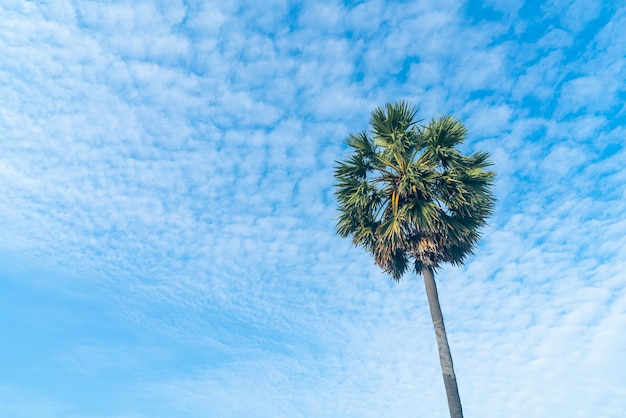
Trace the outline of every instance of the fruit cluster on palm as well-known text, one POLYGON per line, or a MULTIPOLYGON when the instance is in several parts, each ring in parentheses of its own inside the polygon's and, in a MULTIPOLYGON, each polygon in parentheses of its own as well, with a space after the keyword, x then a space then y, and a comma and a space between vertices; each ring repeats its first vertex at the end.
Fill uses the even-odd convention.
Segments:
POLYGON ((371 134, 366 131, 350 135, 346 141, 353 153, 343 162, 339 162, 335 170, 336 192, 340 212, 337 230, 341 237, 352 237, 353 244, 367 249, 373 256, 375 263, 398 281, 410 267, 418 274, 423 274, 435 329, 451 416, 462 417, 461 407, 435 284, 433 273, 443 263, 460 264, 471 254, 480 236, 479 230, 492 212, 495 201, 491 191, 495 174, 487 169, 491 164, 487 153, 479 152, 466 156, 456 147, 466 139, 467 129, 460 121, 449 115, 431 121, 423 126, 416 120, 417 110, 404 101, 375 109, 370 118, 371 134))

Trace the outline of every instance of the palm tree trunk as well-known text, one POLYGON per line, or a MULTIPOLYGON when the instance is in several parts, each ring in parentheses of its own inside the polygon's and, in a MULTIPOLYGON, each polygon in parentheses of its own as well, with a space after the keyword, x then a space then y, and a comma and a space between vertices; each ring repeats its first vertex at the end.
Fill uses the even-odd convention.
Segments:
POLYGON ((450 350, 444 325, 443 317, 440 306, 433 270, 428 267, 424 267, 422 271, 432 319, 435 331, 444 383, 446 391, 449 409, 451 418, 462 418, 463 416, 461 404, 450 350))

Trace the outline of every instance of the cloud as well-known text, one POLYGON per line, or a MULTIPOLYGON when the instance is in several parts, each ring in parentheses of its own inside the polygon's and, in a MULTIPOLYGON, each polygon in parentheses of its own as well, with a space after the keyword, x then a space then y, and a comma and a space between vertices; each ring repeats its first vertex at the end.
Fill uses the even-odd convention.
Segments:
MULTIPOLYGON (((66 315, 56 322, 37 298, 17 298, 36 321, 23 321, 26 332, 67 327, 76 333, 39 343, 50 349, 51 362, 27 388, 2 379, 1 403, 16 416, 249 416, 251 411, 264 416, 445 416, 446 408, 433 334, 420 279, 408 277, 398 285, 382 275, 365 253, 334 235, 333 166, 344 154, 342 142, 349 132, 365 129, 372 108, 397 99, 413 99, 425 119, 452 111, 471 129, 467 149, 490 151, 496 166, 498 206, 478 250, 463 268, 444 268, 437 277, 464 406, 469 416, 536 416, 617 415, 624 407, 624 379, 614 364, 623 364, 624 292, 624 167, 622 94, 624 9, 544 2, 545 16, 531 20, 523 4, 491 2, 497 13, 478 19, 454 2, 399 3, 389 2, 292 4, 282 1, 261 4, 188 2, 11 2, 0 7, 0 125, 4 134, 0 147, 0 275, 32 292, 44 291, 51 302, 60 300, 71 318, 105 318, 110 327, 74 328, 66 315), (94 376, 110 389, 110 404, 88 388, 94 376), (54 390, 60 386, 84 390, 86 402, 54 390), (34 398, 49 411, 32 410, 34 398), (77 301, 98 307, 86 312, 77 301)), ((4 316, 24 319, 26 314, 15 303, 2 305, 4 316)), ((7 366, 13 373, 34 359, 26 354, 7 366)))

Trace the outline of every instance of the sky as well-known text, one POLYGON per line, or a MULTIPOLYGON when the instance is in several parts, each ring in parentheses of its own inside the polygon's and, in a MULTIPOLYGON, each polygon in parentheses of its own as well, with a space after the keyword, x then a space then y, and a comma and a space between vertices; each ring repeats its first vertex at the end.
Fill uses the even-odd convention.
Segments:
POLYGON ((366 129, 373 108, 404 99, 417 106, 424 121, 452 112, 470 129, 464 152, 488 151, 494 163, 498 203, 481 242, 464 266, 441 268, 436 277, 464 411, 467 417, 624 417, 626 397, 626 5, 620 1, 422 0, 320 1, 107 0, 1 0, 0 13, 0 418, 344 417, 446 417, 448 413, 434 335, 421 277, 407 275, 398 284, 380 272, 366 252, 335 234, 334 165, 347 155, 345 136, 366 129))

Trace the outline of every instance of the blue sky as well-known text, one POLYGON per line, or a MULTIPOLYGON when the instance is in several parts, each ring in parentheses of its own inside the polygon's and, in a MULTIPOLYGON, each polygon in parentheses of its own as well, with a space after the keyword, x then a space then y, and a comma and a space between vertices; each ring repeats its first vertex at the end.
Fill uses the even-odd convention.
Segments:
POLYGON ((463 404, 467 417, 622 417, 626 406, 626 105, 626 7, 620 2, 590 0, 527 2, 513 0, 467 1, 215 1, 141 0, 135 1, 3 0, 0 13, 0 418, 282 417, 446 417, 447 405, 422 281, 409 275, 399 284, 381 274, 364 252, 334 234, 333 162, 345 156, 344 137, 366 128, 371 110, 390 101, 408 100, 419 106, 424 119, 451 112, 463 120, 471 131, 465 150, 488 150, 496 163, 498 204, 479 248, 463 267, 445 268, 436 276, 463 404))

